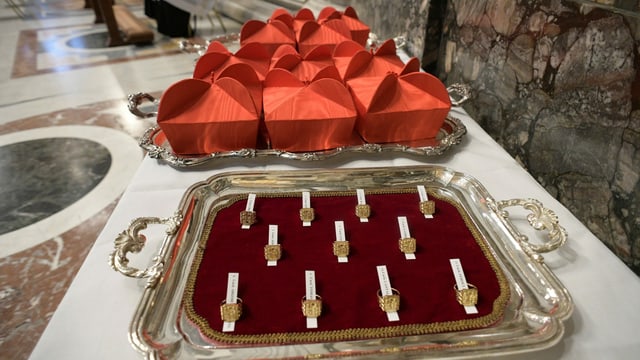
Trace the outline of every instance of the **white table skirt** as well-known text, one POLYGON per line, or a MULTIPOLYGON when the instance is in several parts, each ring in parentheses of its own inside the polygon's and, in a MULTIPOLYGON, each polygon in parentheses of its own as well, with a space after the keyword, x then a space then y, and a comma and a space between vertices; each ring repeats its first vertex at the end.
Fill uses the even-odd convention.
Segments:
MULTIPOLYGON (((468 130, 462 142, 442 156, 426 158, 397 154, 344 155, 321 162, 302 162, 280 159, 245 159, 221 160, 215 164, 216 169, 200 170, 177 170, 154 159, 146 158, 117 206, 65 296, 32 354, 31 359, 142 359, 128 342, 129 325, 143 292, 143 282, 125 277, 109 268, 107 260, 117 234, 126 228, 132 219, 144 216, 168 217, 173 214, 188 186, 221 172, 243 170, 273 170, 277 169, 398 166, 431 164, 445 166, 476 177, 496 200, 516 198, 535 198, 554 211, 569 234, 569 240, 563 248, 545 256, 546 262, 571 293, 575 306, 572 317, 565 323, 566 331, 564 338, 556 345, 546 350, 512 357, 519 359, 637 359, 640 352, 640 338, 637 333, 640 322, 640 279, 632 272, 562 205, 551 196, 466 114, 460 109, 454 107, 452 114, 462 120, 468 130)), ((132 266, 144 267, 162 240, 160 229, 156 238, 150 228, 148 244, 140 255, 130 255, 132 266)))

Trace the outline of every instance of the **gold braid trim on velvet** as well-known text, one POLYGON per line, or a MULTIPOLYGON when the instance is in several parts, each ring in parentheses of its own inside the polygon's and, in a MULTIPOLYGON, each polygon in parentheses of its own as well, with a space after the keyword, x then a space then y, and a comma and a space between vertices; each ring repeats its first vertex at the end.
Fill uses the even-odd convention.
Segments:
MULTIPOLYGON (((453 205, 458 211, 472 235, 484 254, 495 274, 499 284, 500 292, 499 296, 494 300, 492 312, 484 316, 470 319, 452 321, 379 327, 375 328, 352 328, 340 330, 279 333, 268 333, 256 335, 240 335, 222 332, 213 329, 205 318, 196 313, 193 304, 193 295, 198 271, 206 246, 212 226, 218 212, 230 206, 236 202, 247 198, 248 194, 231 195, 225 199, 225 203, 213 207, 206 221, 205 225, 187 282, 182 302, 188 319, 196 325, 203 335, 214 341, 230 344, 287 344, 309 342, 331 342, 420 335, 484 328, 496 323, 503 316, 505 308, 510 296, 510 289, 505 276, 492 254, 488 245, 473 222, 460 204, 453 202, 446 198, 428 191, 428 195, 453 205)), ((416 189, 378 189, 365 191, 366 194, 398 194, 417 193, 416 189)), ((311 193, 311 197, 342 196, 355 196, 356 191, 320 191, 311 193)), ((296 197, 300 196, 300 192, 288 193, 265 193, 256 195, 263 198, 296 197)))

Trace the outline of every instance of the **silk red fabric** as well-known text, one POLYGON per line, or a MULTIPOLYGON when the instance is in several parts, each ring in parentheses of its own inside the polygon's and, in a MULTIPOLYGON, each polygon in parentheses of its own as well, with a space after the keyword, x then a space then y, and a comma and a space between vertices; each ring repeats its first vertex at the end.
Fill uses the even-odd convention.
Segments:
POLYGON ((193 73, 193 78, 215 81, 226 68, 232 65, 240 63, 250 66, 257 75, 261 82, 263 80, 269 68, 270 59, 270 55, 266 48, 260 43, 248 43, 243 46, 234 54, 228 51, 224 45, 214 40, 208 47, 206 53, 201 56, 196 63, 193 73))
POLYGON ((166 90, 161 99, 157 119, 158 124, 165 134, 174 152, 178 154, 200 154, 234 150, 245 148, 255 148, 258 134, 259 119, 255 105, 247 88, 237 80, 230 77, 219 79, 212 84, 206 81, 195 79, 186 79, 174 84, 166 90))
POLYGON ((241 45, 245 45, 254 42, 262 44, 267 50, 270 55, 274 53, 277 48, 281 45, 287 45, 296 46, 296 38, 292 29, 288 27, 285 23, 279 20, 271 20, 267 23, 257 20, 249 20, 243 24, 240 34, 240 41, 241 45))
POLYGON ((351 38, 360 45, 365 46, 369 37, 370 27, 361 21, 360 21, 354 8, 349 5, 342 13, 331 7, 326 7, 318 14, 318 22, 322 22, 331 19, 338 19, 345 23, 351 34, 351 38))
POLYGON ((293 74, 297 79, 307 83, 313 81, 321 71, 327 67, 334 67, 331 49, 328 45, 323 45, 315 48, 303 57, 293 47, 287 46, 283 46, 279 47, 274 54, 271 62, 270 69, 279 68, 287 70, 293 74))
POLYGON ((321 23, 315 22, 305 22, 297 35, 297 47, 299 52, 303 55, 305 55, 316 47, 322 45, 328 46, 332 49, 339 43, 344 41, 351 40, 351 34, 349 29, 345 23, 337 19, 333 19, 321 23))
POLYGON ((359 22, 354 10, 347 8, 343 14, 327 7, 315 21, 310 10, 302 10, 294 17, 282 9, 275 11, 268 22, 250 20, 243 25, 241 33, 241 47, 234 55, 218 42, 212 42, 196 64, 191 81, 182 81, 171 86, 163 95, 158 113, 158 122, 174 152, 183 155, 201 155, 250 147, 260 149, 270 148, 294 152, 313 152, 367 143, 420 143, 436 137, 451 106, 445 86, 436 77, 420 72, 419 60, 412 58, 405 64, 396 53, 395 43, 390 39, 374 50, 366 51, 354 34, 366 31, 360 26, 347 27, 350 21, 359 22), (240 92, 228 81, 218 82, 225 78, 236 80, 245 88, 240 92), (251 115, 245 111, 251 104, 255 107, 251 115), (222 93, 219 100, 215 93, 222 93), (199 81, 210 82, 208 86, 199 81))
MULTIPOLYGON (((297 152, 331 149, 348 144, 355 144, 353 133, 356 117, 356 111, 352 100, 347 89, 338 79, 329 77, 316 79, 307 85, 285 69, 274 69, 267 74, 263 95, 264 119, 271 143, 273 148, 297 152)), ((337 71, 331 67, 326 69, 325 73, 332 73, 337 77, 337 71)))
POLYGON ((438 79, 427 73, 416 72, 399 76, 395 73, 391 73, 382 78, 376 77, 358 77, 347 81, 350 90, 358 110, 358 120, 355 128, 365 141, 373 143, 392 143, 432 138, 436 136, 443 123, 451 105, 447 91, 438 79))

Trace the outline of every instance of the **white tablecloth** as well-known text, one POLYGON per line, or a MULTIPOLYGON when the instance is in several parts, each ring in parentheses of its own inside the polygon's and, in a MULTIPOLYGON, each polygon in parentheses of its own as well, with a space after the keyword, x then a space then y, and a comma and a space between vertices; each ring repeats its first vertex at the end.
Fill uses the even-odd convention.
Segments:
MULTIPOLYGON (((566 336, 556 345, 543 351, 512 357, 519 359, 637 359, 640 353, 640 337, 637 332, 640 325, 640 278, 633 273, 563 206, 552 197, 469 117, 458 108, 451 112, 463 121, 469 131, 462 143, 454 147, 446 155, 430 158, 423 158, 393 154, 370 154, 365 156, 345 155, 321 162, 301 162, 278 159, 248 159, 220 160, 215 169, 203 170, 178 170, 150 158, 145 159, 96 242, 32 354, 31 359, 141 359, 140 355, 129 344, 127 335, 133 314, 141 298, 144 282, 125 277, 110 269, 107 260, 117 234, 126 228, 132 219, 143 216, 168 217, 172 215, 188 186, 219 172, 241 170, 265 170, 307 168, 368 167, 436 164, 469 174, 478 179, 495 199, 534 198, 555 211, 569 235, 568 243, 560 250, 545 255, 546 262, 571 293, 575 304, 573 315, 566 323, 566 336)), ((141 255, 131 255, 132 266, 144 267, 162 239, 146 234, 150 241, 141 255)))

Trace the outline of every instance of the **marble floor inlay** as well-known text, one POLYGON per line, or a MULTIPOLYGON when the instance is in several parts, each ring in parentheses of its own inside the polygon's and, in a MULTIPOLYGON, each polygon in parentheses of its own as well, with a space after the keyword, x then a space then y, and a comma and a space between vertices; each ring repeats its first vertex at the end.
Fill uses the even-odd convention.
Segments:
MULTIPOLYGON (((105 47, 106 29, 105 24, 94 24, 94 13, 80 1, 51 0, 46 2, 25 2, 26 18, 20 19, 9 7, 0 7, 1 43, 5 51, 0 59, 0 191, 0 342, 0 360, 20 360, 27 359, 118 201, 139 166, 144 154, 136 142, 146 129, 155 124, 155 119, 138 119, 127 110, 127 95, 143 90, 157 96, 172 83, 189 76, 196 55, 179 53, 178 40, 158 35, 152 45, 105 47)), ((155 29, 154 21, 143 16, 142 0, 121 0, 136 14, 155 29)), ((213 36, 219 29, 207 29, 201 21, 200 35, 213 36)), ((225 22, 233 32, 240 28, 235 21, 225 18, 225 22)))
POLYGON ((0 196, 3 200, 0 204, 0 236, 31 224, 35 223, 56 213, 67 207, 84 196, 104 178, 111 165, 109 150, 100 144, 89 140, 73 138, 51 138, 30 140, 0 147, 0 181, 3 185, 0 191, 0 196))
POLYGON ((9 200, 0 206, 5 211, 0 216, 0 256, 8 256, 50 239, 76 226, 82 221, 92 216, 113 201, 126 186, 142 156, 135 140, 126 134, 112 129, 93 126, 75 126, 67 125, 31 129, 0 136, 0 179, 8 178, 0 191, 9 200), (32 145, 39 147, 24 148, 32 145))

